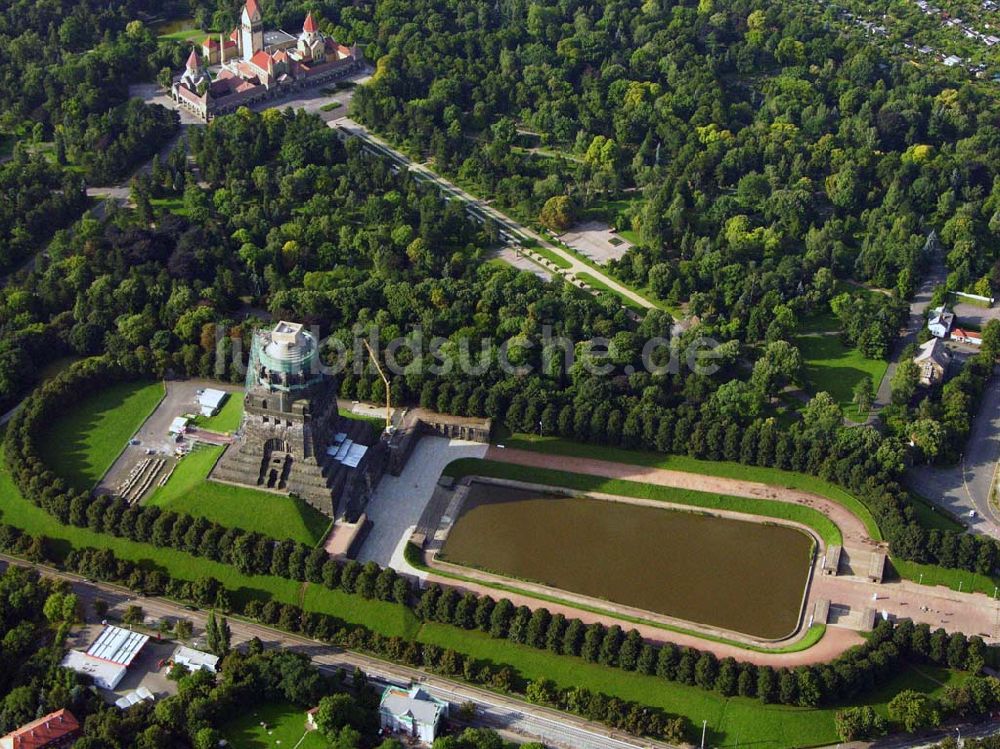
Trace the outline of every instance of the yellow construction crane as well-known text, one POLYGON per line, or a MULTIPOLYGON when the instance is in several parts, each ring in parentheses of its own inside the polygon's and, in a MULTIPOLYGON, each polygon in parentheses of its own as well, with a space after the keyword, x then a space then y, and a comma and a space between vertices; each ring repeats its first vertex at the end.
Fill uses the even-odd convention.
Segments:
POLYGON ((386 432, 391 431, 391 388, 389 379, 386 376, 376 357, 374 352, 366 339, 362 339, 371 359, 383 381, 385 385, 386 395, 386 411, 385 415, 386 423, 386 432))

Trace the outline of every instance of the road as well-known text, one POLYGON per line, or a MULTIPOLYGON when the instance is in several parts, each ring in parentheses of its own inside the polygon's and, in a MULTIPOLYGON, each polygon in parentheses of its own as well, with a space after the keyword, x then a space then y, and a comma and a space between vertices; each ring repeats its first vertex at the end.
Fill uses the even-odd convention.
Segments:
MULTIPOLYGON (((433 695, 449 701, 455 708, 462 703, 472 702, 477 705, 476 724, 491 727, 513 738, 541 741, 550 746, 571 749, 677 749, 665 743, 628 736, 575 716, 535 705, 376 658, 339 649, 324 643, 239 619, 229 619, 234 646, 258 637, 267 648, 280 648, 308 654, 318 668, 329 671, 344 669, 351 673, 357 667, 378 681, 405 684, 418 682, 433 695)), ((38 565, 30 565, 16 558, 0 554, 0 563, 33 566, 46 576, 69 581, 89 612, 95 599, 106 600, 117 613, 132 604, 141 605, 147 619, 189 619, 197 632, 205 630, 207 612, 186 610, 182 605, 163 598, 137 597, 121 586, 86 581, 81 576, 38 565)))
POLYGON ((918 493, 950 511, 969 524, 970 530, 1000 538, 1000 514, 991 500, 1000 458, 1000 371, 994 368, 994 374, 987 385, 962 457, 957 465, 948 467, 914 466, 907 474, 908 484, 918 493), (969 517, 970 511, 975 511, 976 517, 969 517))
POLYGON ((572 281, 579 283, 578 274, 583 273, 592 277, 618 294, 647 309, 656 307, 652 303, 594 267, 587 264, 571 253, 550 242, 541 235, 516 222, 487 203, 466 192, 421 164, 416 163, 375 135, 362 125, 348 118, 344 117, 327 123, 348 136, 360 138, 377 153, 388 158, 398 166, 411 172, 420 180, 433 182, 448 199, 457 198, 469 205, 469 212, 480 221, 491 220, 501 226, 501 236, 513 242, 525 242, 529 245, 535 243, 561 258, 568 266, 560 271, 572 281))
POLYGON ((931 260, 928 272, 924 277, 910 304, 909 315, 899 338, 895 343, 889 363, 878 389, 869 421, 875 420, 877 412, 891 403, 891 381, 904 350, 909 344, 917 342, 917 335, 925 324, 925 313, 931 302, 934 290, 946 280, 947 272, 943 258, 935 258, 931 260))

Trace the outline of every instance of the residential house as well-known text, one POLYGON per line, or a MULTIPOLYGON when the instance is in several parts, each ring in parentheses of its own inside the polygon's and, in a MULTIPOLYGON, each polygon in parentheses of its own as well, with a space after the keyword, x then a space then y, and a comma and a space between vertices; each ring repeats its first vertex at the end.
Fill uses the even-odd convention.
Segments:
POLYGON ((960 342, 976 346, 982 346, 982 335, 980 332, 954 327, 951 332, 951 339, 960 342))
POLYGON ((437 736, 441 719, 448 716, 448 703, 434 697, 417 685, 408 690, 400 687, 390 685, 384 691, 379 705, 380 724, 382 728, 409 735, 426 744, 432 744, 437 736))
POLYGON ((940 338, 933 338, 920 346, 918 354, 912 359, 919 369, 919 384, 928 387, 938 384, 945 379, 951 360, 951 354, 940 338))
POLYGON ((954 314, 950 312, 943 306, 931 310, 928 320, 927 326, 930 333, 937 338, 946 338, 950 332, 954 322, 954 314))

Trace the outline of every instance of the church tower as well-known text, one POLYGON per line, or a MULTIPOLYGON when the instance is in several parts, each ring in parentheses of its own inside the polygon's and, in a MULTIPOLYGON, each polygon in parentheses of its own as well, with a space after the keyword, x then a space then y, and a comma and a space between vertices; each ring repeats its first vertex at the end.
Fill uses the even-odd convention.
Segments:
POLYGON ((250 60, 255 53, 262 50, 264 46, 263 39, 263 29, 262 16, 256 0, 246 0, 241 16, 241 48, 243 60, 250 60))

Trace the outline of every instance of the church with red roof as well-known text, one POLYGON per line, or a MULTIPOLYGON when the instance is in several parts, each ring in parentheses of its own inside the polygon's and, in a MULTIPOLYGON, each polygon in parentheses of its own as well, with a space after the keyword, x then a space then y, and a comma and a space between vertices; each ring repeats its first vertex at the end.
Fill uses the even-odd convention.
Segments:
POLYGON ((311 12, 306 15, 301 32, 295 36, 281 29, 265 30, 260 6, 256 0, 246 0, 240 16, 240 24, 228 35, 210 36, 201 43, 200 50, 193 48, 180 78, 172 87, 173 100, 206 121, 215 116, 294 90, 327 82, 344 76, 360 67, 362 56, 357 46, 347 47, 321 31, 311 12))

